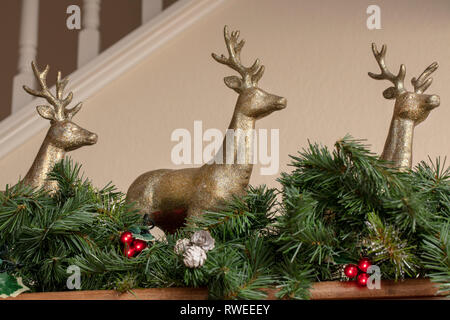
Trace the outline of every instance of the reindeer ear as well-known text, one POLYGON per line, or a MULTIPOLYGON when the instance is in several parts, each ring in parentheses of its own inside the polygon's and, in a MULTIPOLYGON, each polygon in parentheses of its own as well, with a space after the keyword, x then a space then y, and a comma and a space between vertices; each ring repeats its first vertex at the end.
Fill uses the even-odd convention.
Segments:
POLYGON ((396 99, 398 95, 398 90, 394 87, 390 87, 383 91, 383 97, 387 99, 396 99))
POLYGON ((242 91, 242 81, 239 77, 235 76, 229 76, 224 78, 224 83, 225 81, 226 86, 234 90, 238 93, 241 93, 242 91))
POLYGON ((47 105, 41 105, 36 107, 37 111, 41 117, 42 117, 49 120, 54 120, 55 116, 54 109, 51 107, 47 105))
POLYGON ((76 105, 76 106, 71 109, 66 109, 65 112, 66 116, 70 119, 72 119, 73 116, 77 113, 78 113, 82 106, 82 102, 81 102, 76 105))

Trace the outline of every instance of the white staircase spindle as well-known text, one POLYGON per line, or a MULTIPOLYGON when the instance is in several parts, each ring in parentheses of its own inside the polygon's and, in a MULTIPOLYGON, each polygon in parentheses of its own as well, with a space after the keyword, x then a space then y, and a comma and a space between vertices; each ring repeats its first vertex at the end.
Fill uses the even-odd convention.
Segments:
POLYGON ((77 64, 79 68, 85 64, 90 61, 98 55, 100 50, 100 34, 99 30, 100 20, 100 8, 101 0, 83 0, 82 15, 82 29, 79 34, 78 43, 78 59, 77 64))
POLYGON ((163 11, 163 0, 142 0, 142 11, 141 9, 142 15, 142 24, 146 23, 147 22, 156 16, 163 11))
POLYGON ((39 0, 22 0, 21 19, 19 41, 18 70, 18 74, 13 79, 12 106, 11 112, 14 113, 26 105, 26 104, 34 98, 28 94, 23 90, 22 86, 26 85, 32 88, 35 88, 35 79, 31 67, 31 62, 36 59, 37 54, 38 38, 39 5, 39 0))

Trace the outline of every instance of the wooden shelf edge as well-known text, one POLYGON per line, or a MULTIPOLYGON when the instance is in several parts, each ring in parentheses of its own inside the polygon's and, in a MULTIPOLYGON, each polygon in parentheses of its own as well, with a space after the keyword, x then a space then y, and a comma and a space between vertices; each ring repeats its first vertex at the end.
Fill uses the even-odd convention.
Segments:
MULTIPOLYGON (((381 281, 381 289, 371 289, 358 287, 354 282, 348 282, 330 281, 314 283, 311 289, 311 300, 336 300, 359 299, 419 299, 442 298, 443 295, 438 295, 436 285, 427 279, 409 279, 404 281, 381 281)), ((134 300, 138 299, 143 300, 208 300, 208 290, 205 288, 151 288, 149 289, 137 289, 133 290, 134 295, 130 293, 118 293, 117 291, 109 290, 75 291, 35 293, 24 293, 14 298, 9 298, 4 300, 134 300)), ((276 300, 275 295, 278 289, 267 289, 268 296, 268 300, 276 300)))
MULTIPOLYGON (((436 284, 431 282, 429 279, 406 279, 408 280, 400 281, 382 280, 381 283, 380 289, 369 289, 365 287, 360 287, 354 282, 327 281, 314 283, 311 289, 311 300, 331 300, 364 299, 400 299, 438 297, 443 297, 445 294, 438 294, 438 289, 436 284)), ((269 299, 275 299, 276 289, 268 290, 269 294, 269 299)))
POLYGON ((208 300, 208 290, 205 288, 150 288, 148 289, 134 289, 133 291, 134 295, 128 292, 122 293, 112 290, 98 290, 76 291, 52 292, 24 293, 14 298, 8 298, 5 300, 138 300, 208 300))

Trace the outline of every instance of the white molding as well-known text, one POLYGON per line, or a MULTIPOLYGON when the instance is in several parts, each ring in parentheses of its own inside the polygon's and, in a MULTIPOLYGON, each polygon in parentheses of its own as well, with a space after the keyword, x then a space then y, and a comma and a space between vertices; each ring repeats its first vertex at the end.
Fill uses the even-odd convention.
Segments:
MULTIPOLYGON (((226 0, 179 0, 152 20, 138 28, 69 76, 71 80, 70 87, 73 92, 76 102, 85 100, 125 72, 143 60, 160 47, 198 20, 209 13, 226 0)), ((12 115, 0 122, 0 159, 21 145, 40 131, 48 126, 48 122, 37 115, 35 107, 42 102, 41 98, 36 98, 12 115)))

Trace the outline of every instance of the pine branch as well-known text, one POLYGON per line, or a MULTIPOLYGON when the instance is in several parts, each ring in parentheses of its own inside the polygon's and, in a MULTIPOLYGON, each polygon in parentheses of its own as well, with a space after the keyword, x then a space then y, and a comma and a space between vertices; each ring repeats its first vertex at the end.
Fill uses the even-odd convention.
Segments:
POLYGON ((310 194, 298 194, 295 188, 285 188, 285 211, 277 220, 273 227, 279 232, 278 238, 274 242, 279 246, 278 250, 284 254, 289 254, 291 263, 300 254, 304 263, 316 263, 320 265, 325 262, 327 264, 332 262, 335 255, 337 255, 336 249, 338 244, 335 231, 331 225, 326 225, 318 218, 317 209, 317 202, 310 194))
MULTIPOLYGON (((110 185, 98 190, 91 185, 90 181, 80 176, 80 165, 74 163, 69 159, 65 159, 56 165, 49 178, 58 182, 59 189, 53 196, 41 190, 32 190, 20 184, 6 189, 5 193, 0 193, 0 239, 7 248, 6 259, 18 267, 9 272, 22 276, 32 289, 40 291, 65 289, 67 274, 67 267, 72 263, 94 262, 93 256, 101 256, 101 263, 108 265, 107 257, 115 253, 114 259, 121 256, 122 260, 114 260, 115 270, 110 264, 111 275, 117 278, 118 273, 126 271, 121 268, 121 262, 124 258, 117 245, 120 233, 135 224, 141 222, 141 217, 125 204, 124 195, 118 192, 110 185)), ((95 282, 86 280, 85 285, 100 285, 101 280, 95 282)), ((112 280, 105 276, 99 276, 98 279, 112 280)))
POLYGON ((310 294, 309 290, 314 277, 314 267, 311 265, 306 265, 299 263, 295 260, 294 262, 284 259, 277 268, 280 275, 279 284, 277 287, 279 290, 276 295, 277 298, 282 299, 293 299, 302 300, 310 298, 310 294))
POLYGON ((425 266, 428 270, 426 275, 431 278, 432 281, 439 284, 440 291, 438 292, 450 294, 450 219, 444 224, 442 225, 439 234, 425 236, 422 245, 423 254, 422 256, 424 260, 425 266))
POLYGON ((6 190, 4 192, 0 192, 0 233, 3 235, 0 238, 0 244, 13 236, 14 239, 20 232, 22 226, 27 224, 38 212, 51 203, 51 201, 44 191, 40 190, 34 190, 20 182, 18 184, 12 187, 6 186, 6 190))
POLYGON ((186 230, 190 231, 202 229, 210 231, 214 237, 223 241, 237 239, 249 236, 253 231, 263 232, 268 230, 264 230, 273 220, 276 196, 275 189, 267 189, 264 185, 257 188, 249 186, 246 194, 242 197, 235 197, 230 201, 226 203, 215 211, 208 211, 199 217, 193 217, 188 220, 186 230))
MULTIPOLYGON (((374 263, 378 263, 389 262, 393 269, 392 273, 396 279, 405 277, 405 274, 411 277, 415 276, 418 265, 418 259, 414 254, 416 247, 409 244, 407 240, 401 238, 401 233, 392 226, 384 224, 378 215, 374 213, 369 213, 367 222, 368 236, 362 241, 368 253, 372 258, 374 263)), ((384 273, 391 273, 391 271, 385 269, 384 273)))
MULTIPOLYGON (((273 261, 270 249, 264 239, 265 238, 256 235, 245 242, 245 249, 240 251, 245 255, 240 258, 244 261, 242 266, 236 269, 227 277, 228 283, 222 283, 217 287, 225 289, 220 294, 226 299, 265 299, 268 294, 262 290, 275 284, 274 279, 270 272, 273 261)), ((227 270, 233 270, 232 267, 227 270)))
POLYGON ((31 190, 19 184, 0 194, 0 269, 16 276, 21 276, 29 287, 38 291, 65 290, 68 265, 78 265, 82 272, 82 289, 112 289, 131 292, 135 287, 192 287, 207 286, 212 299, 262 299, 266 297, 265 288, 278 286, 277 298, 308 299, 310 283, 316 280, 342 280, 342 266, 348 263, 355 263, 362 256, 369 256, 381 269, 383 279, 421 276, 425 274, 440 285, 442 290, 448 290, 450 281, 449 261, 450 171, 440 159, 429 163, 421 162, 413 171, 403 172, 390 168, 387 162, 381 161, 360 141, 347 136, 336 142, 333 151, 313 143, 293 158, 293 173, 283 173, 279 181, 282 185, 282 204, 276 202, 277 190, 264 187, 249 187, 245 194, 188 221, 187 227, 163 240, 156 241, 136 257, 129 259, 124 256, 119 240, 121 233, 127 230, 146 230, 143 219, 133 207, 125 202, 125 196, 110 184, 101 189, 96 188, 80 174, 81 166, 67 159, 56 165, 49 178, 58 182, 59 190, 52 196, 42 190, 31 190), (190 269, 184 265, 182 256, 173 252, 176 241, 199 229, 209 230, 217 242, 215 248, 207 253, 207 260, 201 268, 190 269))

